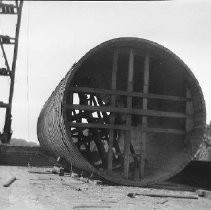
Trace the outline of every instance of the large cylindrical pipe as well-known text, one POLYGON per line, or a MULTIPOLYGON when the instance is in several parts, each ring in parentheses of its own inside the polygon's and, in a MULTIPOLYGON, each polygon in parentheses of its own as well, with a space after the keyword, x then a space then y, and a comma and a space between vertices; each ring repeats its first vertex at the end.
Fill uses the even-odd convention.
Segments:
POLYGON ((198 82, 189 68, 174 54, 169 50, 158 44, 144 39, 134 38, 118 38, 103 43, 91 50, 75 64, 60 83, 44 105, 39 117, 37 127, 38 139, 42 147, 56 155, 62 157, 75 167, 79 169, 94 173, 110 181, 120 184, 142 186, 166 179, 176 174, 193 158, 202 139, 206 122, 206 114, 204 98, 198 82))

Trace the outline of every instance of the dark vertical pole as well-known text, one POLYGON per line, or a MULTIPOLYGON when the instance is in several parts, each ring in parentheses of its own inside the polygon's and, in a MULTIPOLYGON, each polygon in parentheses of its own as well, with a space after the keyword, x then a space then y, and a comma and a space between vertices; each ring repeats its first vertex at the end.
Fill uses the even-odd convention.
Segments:
MULTIPOLYGON (((109 134, 109 140, 108 157, 108 172, 111 173, 112 171, 113 154, 113 148, 114 134, 114 130, 112 129, 110 129, 109 134)), ((112 90, 116 90, 116 79, 117 69, 118 57, 118 53, 116 50, 114 53, 113 60, 112 77, 112 82, 111 86, 112 90)), ((117 96, 113 95, 111 97, 111 107, 114 107, 116 102, 116 97, 117 96)), ((113 113, 111 113, 110 120, 110 124, 114 124, 115 120, 115 114, 113 113)))
MULTIPOLYGON (((127 131, 126 132, 124 144, 124 177, 128 179, 129 171, 130 152, 130 150, 131 134, 131 130, 127 131)), ((132 92, 133 90, 133 81, 134 63, 134 54, 132 48, 130 51, 129 60, 128 77, 128 86, 127 88, 128 92, 132 92)), ((127 108, 130 109, 132 108, 132 98, 131 96, 127 96, 127 108)), ((126 124, 127 126, 131 126, 131 114, 129 114, 127 115, 126 124)))
POLYGON ((16 27, 15 42, 13 58, 11 73, 11 80, 9 96, 9 105, 6 111, 5 121, 4 130, 4 134, 8 135, 7 136, 7 142, 9 142, 11 137, 11 118, 12 102, 14 90, 15 74, 16 68, 16 64, 18 49, 18 45, 19 35, 21 20, 22 9, 23 5, 23 1, 21 0, 17 9, 17 16, 18 14, 16 27))

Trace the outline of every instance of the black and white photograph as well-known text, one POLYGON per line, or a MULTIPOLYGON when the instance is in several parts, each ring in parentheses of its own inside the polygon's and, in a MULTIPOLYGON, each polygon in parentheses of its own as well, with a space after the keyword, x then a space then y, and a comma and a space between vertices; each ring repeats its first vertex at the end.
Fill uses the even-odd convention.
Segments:
POLYGON ((211 28, 211 0, 166 0, 132 1, 54 1, 0 0, 0 210, 93 210, 97 209, 132 210, 211 210, 211 28))

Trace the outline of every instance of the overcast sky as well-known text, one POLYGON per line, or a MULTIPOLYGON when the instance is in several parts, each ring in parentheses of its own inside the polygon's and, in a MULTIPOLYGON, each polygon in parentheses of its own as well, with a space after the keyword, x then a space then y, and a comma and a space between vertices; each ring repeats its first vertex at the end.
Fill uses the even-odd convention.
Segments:
MULTIPOLYGON (((13 107, 12 113, 13 117, 12 130, 13 128, 13 137, 37 142, 36 129, 37 119, 43 105, 52 92, 70 68, 74 62, 78 61, 84 54, 97 45, 112 38, 128 36, 140 37, 154 41, 168 48, 180 57, 190 68, 198 80, 202 88, 206 102, 207 112, 207 122, 211 121, 211 99, 210 95, 211 85, 211 2, 207 1, 177 1, 155 2, 66 2, 29 1, 24 2, 19 41, 19 50, 17 64, 15 89, 13 107)), ((11 32, 10 23, 14 23, 14 17, 8 17, 0 15, 0 27, 1 33, 11 32)), ((0 79, 0 101, 6 100, 9 81, 8 79, 0 79)), ((4 120, 1 112, 0 125, 2 129, 4 120)))

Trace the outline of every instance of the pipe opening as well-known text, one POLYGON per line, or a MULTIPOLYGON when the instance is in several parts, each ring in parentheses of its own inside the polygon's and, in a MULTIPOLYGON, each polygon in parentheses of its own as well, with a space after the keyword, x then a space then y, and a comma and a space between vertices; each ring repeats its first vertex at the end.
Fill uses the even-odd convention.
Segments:
MULTIPOLYGON (((62 95, 64 126, 68 131, 68 141, 74 144, 74 151, 77 150, 77 156, 83 157, 83 162, 99 175, 109 180, 120 184, 141 185, 150 183, 170 177, 183 168, 190 161, 192 154, 196 153, 196 148, 202 137, 205 115, 205 108, 203 102, 203 96, 196 80, 188 68, 181 60, 168 50, 157 44, 146 40, 138 39, 123 38, 109 41, 98 46, 85 55, 73 68, 72 72, 67 75, 64 85, 65 93, 62 95), (201 126, 196 128, 196 121, 201 126), (198 115, 194 112, 200 108, 198 115), (194 134, 199 139, 193 138, 194 134), (202 121, 197 121, 201 117, 202 121)), ((76 162, 76 167, 83 168, 82 163, 76 162)))

